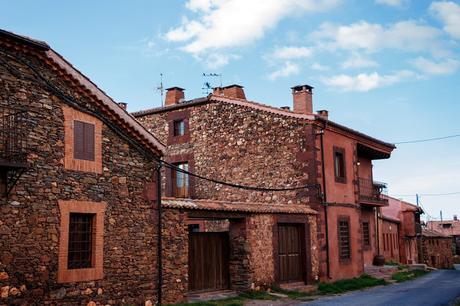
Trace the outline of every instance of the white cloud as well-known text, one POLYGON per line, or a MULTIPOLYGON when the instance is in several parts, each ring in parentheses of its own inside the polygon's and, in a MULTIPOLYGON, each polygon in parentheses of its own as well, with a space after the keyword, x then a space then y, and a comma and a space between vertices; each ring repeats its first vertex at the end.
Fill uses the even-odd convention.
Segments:
POLYGON ((278 48, 273 52, 272 57, 278 59, 293 59, 306 58, 311 56, 312 52, 311 48, 305 47, 298 47, 290 46, 288 47, 284 47, 278 48))
POLYGON ((429 10, 433 14, 440 20, 443 22, 445 31, 455 38, 460 39, 460 5, 450 1, 443 1, 439 2, 433 2, 430 6, 429 10))
POLYGON ((339 25, 328 23, 323 23, 320 27, 319 31, 313 33, 313 37, 320 40, 320 44, 325 48, 330 49, 361 50, 372 52, 376 52, 385 49, 397 49, 405 51, 419 51, 430 50, 434 52, 439 46, 439 37, 441 33, 438 29, 430 26, 418 24, 417 22, 409 20, 395 23, 385 27, 379 24, 374 24, 362 21, 348 25, 339 25))
POLYGON ((216 53, 212 53, 204 59, 207 68, 211 69, 215 69, 220 68, 226 65, 232 60, 238 59, 241 57, 240 56, 233 54, 216 53))
POLYGON ((235 47, 249 44, 262 37, 270 29, 276 26, 279 21, 291 15, 298 15, 302 13, 326 10, 336 6, 340 0, 266 0, 262 3, 257 0, 190 0, 185 4, 189 10, 199 15, 193 19, 184 18, 181 25, 168 31, 165 35, 166 40, 177 42, 184 42, 183 50, 193 54, 199 54, 209 50, 235 47))
POLYGON ((451 74, 455 72, 460 66, 460 62, 456 60, 450 58, 442 61, 435 62, 427 59, 423 57, 419 57, 412 62, 415 67, 426 74, 435 75, 451 74))
POLYGON ((326 71, 330 69, 330 67, 328 66, 317 63, 313 63, 311 67, 313 70, 322 71, 326 71))
POLYGON ((345 69, 351 69, 349 68, 356 69, 374 67, 378 66, 378 63, 372 60, 363 57, 357 54, 355 54, 347 60, 342 64, 342 68, 345 69))
POLYGON ((397 7, 401 6, 407 2, 407 0, 375 0, 376 3, 379 4, 387 5, 395 7, 397 7))
POLYGON ((268 77, 271 80, 275 80, 281 77, 287 77, 289 76, 298 74, 300 71, 300 67, 296 64, 288 61, 284 64, 285 65, 278 70, 277 70, 271 73, 268 77))
POLYGON ((353 76, 343 74, 325 78, 324 77, 322 81, 327 85, 331 86, 336 87, 344 91, 351 91, 366 92, 378 88, 391 85, 412 77, 416 77, 414 73, 406 70, 402 70, 395 73, 394 74, 382 75, 376 72, 368 74, 364 73, 353 76))

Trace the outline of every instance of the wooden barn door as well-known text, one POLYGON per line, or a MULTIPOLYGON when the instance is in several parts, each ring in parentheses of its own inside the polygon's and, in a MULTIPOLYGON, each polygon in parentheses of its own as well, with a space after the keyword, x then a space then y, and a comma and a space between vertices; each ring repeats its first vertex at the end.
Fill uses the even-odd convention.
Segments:
POLYGON ((228 261, 229 255, 229 240, 227 232, 221 232, 217 233, 209 232, 190 232, 189 237, 189 291, 199 291, 228 289, 229 285, 229 265, 228 261))
POLYGON ((279 282, 294 282, 303 281, 303 273, 304 269, 302 261, 303 256, 301 238, 301 225, 295 224, 278 224, 278 245, 279 267, 279 282))

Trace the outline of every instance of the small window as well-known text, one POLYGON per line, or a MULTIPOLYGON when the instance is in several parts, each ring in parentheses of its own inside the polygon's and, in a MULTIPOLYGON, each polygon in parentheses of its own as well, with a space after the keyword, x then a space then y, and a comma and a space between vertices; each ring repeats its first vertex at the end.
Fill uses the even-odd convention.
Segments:
POLYGON ((74 213, 70 213, 69 220, 68 258, 68 269, 74 269, 91 268, 93 265, 94 220, 95 214, 74 213))
POLYGON ((95 125, 90 123, 74 120, 74 158, 77 159, 93 161, 95 160, 95 125))
MULTIPOLYGON (((172 172, 173 174, 173 179, 172 177, 173 185, 173 194, 175 197, 179 197, 184 198, 189 196, 189 178, 188 174, 177 170, 172 172)), ((189 171, 189 167, 188 163, 179 163, 174 165, 180 169, 185 171, 189 171)))
POLYGON ((173 135, 176 136, 181 136, 185 135, 185 121, 183 120, 175 120, 173 124, 173 130, 174 128, 173 135))
POLYGON ((452 224, 446 223, 445 223, 441 225, 443 226, 441 227, 446 228, 451 228, 452 224))
POLYGON ((363 233, 363 244, 365 247, 369 247, 370 245, 370 233, 369 222, 364 222, 362 223, 363 233))
POLYGON ((351 251, 350 234, 349 221, 344 219, 340 219, 338 223, 339 245, 339 256, 340 260, 349 260, 351 257, 351 251))
POLYGON ((335 148, 334 151, 334 168, 336 181, 344 183, 346 179, 345 166, 345 157, 344 150, 342 149, 335 148))

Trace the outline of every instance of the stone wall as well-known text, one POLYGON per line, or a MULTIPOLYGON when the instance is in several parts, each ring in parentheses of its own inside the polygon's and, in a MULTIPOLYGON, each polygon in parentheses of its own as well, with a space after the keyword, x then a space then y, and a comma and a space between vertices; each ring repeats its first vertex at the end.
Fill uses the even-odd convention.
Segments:
POLYGON ((185 295, 188 290, 188 235, 188 231, 185 212, 179 210, 165 209, 163 212, 163 293, 162 303, 175 303, 185 301, 185 295))
MULTIPOLYGON (((144 199, 144 183, 152 180, 155 164, 148 159, 111 129, 104 125, 102 131, 102 174, 65 170, 64 165, 64 119, 62 109, 65 102, 26 77, 37 78, 28 68, 1 55, 1 59, 21 70, 21 76, 17 77, 0 63, 0 107, 7 105, 27 108, 28 125, 28 160, 30 167, 20 178, 8 199, 0 197, 0 282, 1 292, 0 305, 44 304, 67 305, 86 304, 91 300, 103 305, 142 304, 147 300, 155 301, 157 273, 156 267, 156 221, 154 204, 144 199), (103 279, 74 283, 57 283, 57 278, 60 220, 58 200, 107 202, 104 220, 104 246, 103 279)), ((74 97, 83 108, 96 110, 95 102, 81 94, 64 82, 62 77, 54 73, 32 54, 28 55, 0 47, 0 51, 12 52, 36 66, 42 75, 59 86, 63 92, 74 97)))
MULTIPOLYGON (((189 108, 190 142, 168 145, 167 156, 193 155, 194 171, 212 178, 247 185, 272 187, 285 186, 297 186, 301 184, 316 183, 316 162, 313 158, 316 150, 314 140, 315 136, 313 127, 303 120, 224 103, 210 103, 189 108)), ((311 188, 307 191, 271 192, 259 192, 239 190, 201 180, 195 179, 194 196, 198 198, 202 198, 222 200, 262 202, 281 204, 311 204, 318 201, 316 188, 311 188)), ((168 141, 168 116, 178 111, 171 111, 138 117, 139 121, 164 142, 168 141)))
POLYGON ((441 269, 451 269, 453 266, 453 257, 454 253, 453 246, 453 241, 451 237, 427 237, 423 236, 422 239, 422 246, 423 262, 429 266, 441 269))
POLYGON ((248 221, 248 239, 251 250, 250 262, 253 273, 254 288, 261 287, 268 287, 275 282, 275 273, 273 247, 273 228, 275 224, 273 215, 252 215, 248 221))

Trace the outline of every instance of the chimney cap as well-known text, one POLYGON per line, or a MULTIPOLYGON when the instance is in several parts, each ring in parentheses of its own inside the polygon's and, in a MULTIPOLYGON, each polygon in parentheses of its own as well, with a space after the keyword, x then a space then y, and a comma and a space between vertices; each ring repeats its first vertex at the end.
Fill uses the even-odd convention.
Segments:
POLYGON ((315 88, 309 85, 306 84, 302 85, 297 85, 290 88, 296 91, 303 90, 301 89, 306 89, 311 90, 315 88))
POLYGON ((174 86, 175 87, 171 87, 164 89, 168 91, 172 90, 176 90, 183 91, 186 89, 180 87, 174 86))
POLYGON ((238 84, 233 84, 231 85, 230 85, 222 87, 220 87, 224 89, 227 88, 237 87, 240 88, 244 88, 244 87, 238 84))

